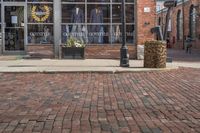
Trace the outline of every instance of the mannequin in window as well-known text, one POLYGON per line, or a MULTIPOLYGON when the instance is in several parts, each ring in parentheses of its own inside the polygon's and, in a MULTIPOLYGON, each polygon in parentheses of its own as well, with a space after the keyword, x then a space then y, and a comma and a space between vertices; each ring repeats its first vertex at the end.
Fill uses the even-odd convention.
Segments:
POLYGON ((44 28, 44 37, 43 35, 44 38, 42 43, 49 43, 50 33, 50 31, 48 27, 46 25, 44 28))
POLYGON ((118 25, 113 25, 112 28, 111 27, 109 32, 110 32, 109 38, 109 42, 112 43, 121 43, 121 39, 122 41, 121 36, 120 26, 118 25))
POLYGON ((71 29, 72 37, 73 37, 79 40, 83 41, 82 27, 82 23, 84 23, 84 14, 82 9, 76 5, 74 9, 72 10, 71 19, 71 23, 73 23, 72 30, 71 29))
POLYGON ((103 12, 98 5, 95 5, 95 8, 91 10, 90 17, 90 23, 97 23, 96 25, 92 25, 90 31, 91 32, 90 41, 92 43, 103 43, 103 38, 102 40, 103 36, 103 26, 101 25, 103 22, 103 12))

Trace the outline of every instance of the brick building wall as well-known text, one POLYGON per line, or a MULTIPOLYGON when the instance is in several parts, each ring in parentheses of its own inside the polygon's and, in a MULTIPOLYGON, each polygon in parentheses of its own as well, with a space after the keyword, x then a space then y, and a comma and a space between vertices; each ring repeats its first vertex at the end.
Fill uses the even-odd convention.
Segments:
MULTIPOLYGON (((120 51, 121 45, 108 45, 98 46, 92 45, 94 46, 86 46, 85 51, 85 58, 90 58, 103 59, 101 58, 108 59, 119 59, 120 57, 120 51)), ((136 46, 130 45, 128 45, 128 47, 129 55, 130 59, 136 59, 136 46)))
MULTIPOLYGON (((183 49, 183 39, 178 40, 177 31, 177 16, 179 11, 183 12, 182 11, 182 4, 178 4, 177 7, 173 8, 171 14, 171 31, 168 32, 170 40, 170 46, 175 49, 183 49)), ((190 12, 191 6, 193 5, 197 11, 198 14, 199 12, 199 8, 200 0, 189 0, 184 3, 184 35, 184 39, 189 35, 190 31, 190 12)), ((200 20, 198 16, 196 18, 196 36, 193 42, 193 48, 196 49, 200 49, 200 20)), ((159 26, 158 22, 160 17, 161 22, 160 24, 163 30, 164 28, 166 19, 166 10, 162 10, 164 11, 160 11, 157 15, 157 23, 159 26)))
POLYGON ((136 17, 137 33, 136 31, 137 45, 145 44, 144 43, 145 41, 152 40, 155 38, 155 35, 151 33, 151 28, 155 27, 156 21, 156 4, 155 0, 137 0, 137 4, 136 5, 137 9, 136 14, 137 17, 136 17), (144 12, 145 8, 150 8, 150 12, 144 12))
POLYGON ((54 58, 54 48, 53 44, 47 44, 43 45, 35 44, 29 44, 28 46, 27 44, 26 51, 27 53, 30 57, 31 59, 31 57, 36 58, 54 58))

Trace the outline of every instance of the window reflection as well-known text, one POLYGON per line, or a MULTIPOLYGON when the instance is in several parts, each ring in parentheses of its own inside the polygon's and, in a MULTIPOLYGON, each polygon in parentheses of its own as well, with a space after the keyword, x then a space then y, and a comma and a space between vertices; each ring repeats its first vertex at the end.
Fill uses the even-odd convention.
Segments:
POLYGON ((53 26, 51 25, 39 25, 29 24, 28 27, 28 43, 35 44, 52 44, 53 42, 53 26))

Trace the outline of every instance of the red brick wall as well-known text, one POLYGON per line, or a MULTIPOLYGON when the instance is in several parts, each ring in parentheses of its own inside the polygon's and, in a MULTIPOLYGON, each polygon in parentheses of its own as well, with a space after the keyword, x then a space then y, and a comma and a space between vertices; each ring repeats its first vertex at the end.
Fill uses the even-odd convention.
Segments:
MULTIPOLYGON (((182 10, 182 5, 178 5, 177 7, 172 10, 172 18, 171 16, 172 22, 172 31, 170 33, 170 43, 172 47, 173 48, 178 49, 182 49, 183 47, 183 43, 182 41, 184 40, 177 40, 177 15, 179 10, 183 11, 182 10), (173 39, 174 38, 176 39, 173 39)), ((189 35, 189 14, 191 5, 198 5, 199 2, 200 5, 200 1, 198 2, 198 0, 191 0, 187 2, 186 1, 184 8, 185 6, 184 11, 184 30, 185 28, 184 34, 185 36, 189 35)), ((197 37, 195 41, 193 43, 193 48, 196 49, 200 49, 200 39, 198 37, 200 34, 200 21, 197 17, 197 26, 196 24, 197 30, 197 37)), ((157 21, 160 16, 163 20, 163 27, 165 24, 165 20, 166 12, 164 12, 162 16, 162 13, 157 14, 157 21)))
MULTIPOLYGON (((85 57, 88 58, 94 58, 101 59, 99 58, 110 59, 119 59, 120 57, 120 51, 121 45, 101 45, 103 46, 97 45, 89 45, 91 46, 86 46, 85 51, 85 57)), ((136 59, 136 46, 130 45, 129 44, 128 49, 129 55, 131 59, 136 59)))
POLYGON ((152 40, 155 39, 155 35, 150 32, 151 28, 155 27, 156 23, 156 4, 155 0, 137 0, 137 11, 136 9, 137 14, 136 16, 137 30, 136 34, 137 38, 137 44, 139 45, 144 44, 144 42, 148 40, 152 40), (150 8, 150 12, 148 13, 149 12, 144 12, 144 8, 146 7, 148 7, 150 8), (145 26, 145 21, 148 24, 146 25, 145 26))
MULTIPOLYGON (((87 59, 91 58, 100 59, 119 59, 120 57, 120 51, 121 45, 88 45, 90 46, 86 46, 85 51, 85 58, 87 59)), ((27 48, 27 54, 28 54, 33 57, 49 58, 53 58, 53 52, 54 50, 53 45, 28 45, 27 48)), ((136 46, 130 45, 128 45, 128 50, 130 58, 131 59, 136 59, 136 46)))
POLYGON ((54 49, 53 44, 30 44, 32 45, 27 45, 26 51, 28 55, 32 56, 34 59, 34 57, 49 58, 54 58, 54 49))

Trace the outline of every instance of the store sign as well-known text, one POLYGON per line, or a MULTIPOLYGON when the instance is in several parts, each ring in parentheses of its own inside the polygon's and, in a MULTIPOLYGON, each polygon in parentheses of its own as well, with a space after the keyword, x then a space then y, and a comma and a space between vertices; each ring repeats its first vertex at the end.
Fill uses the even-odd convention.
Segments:
POLYGON ((41 8, 41 4, 40 6, 34 6, 33 5, 31 14, 33 19, 38 22, 43 22, 47 20, 49 18, 50 14, 50 10, 48 6, 46 6, 46 5, 41 8), (37 11, 39 9, 42 11, 37 11))
POLYGON ((145 13, 149 13, 151 11, 150 8, 151 7, 144 7, 144 11, 145 13))
POLYGON ((30 32, 30 36, 34 37, 37 36, 41 36, 41 37, 45 36, 49 36, 51 34, 48 32, 49 33, 45 32, 30 32))
POLYGON ((18 22, 18 17, 16 16, 11 16, 11 23, 13 24, 17 24, 18 22))
POLYGON ((177 3, 177 0, 168 0, 164 2, 164 6, 167 8, 172 7, 176 7, 177 3))

